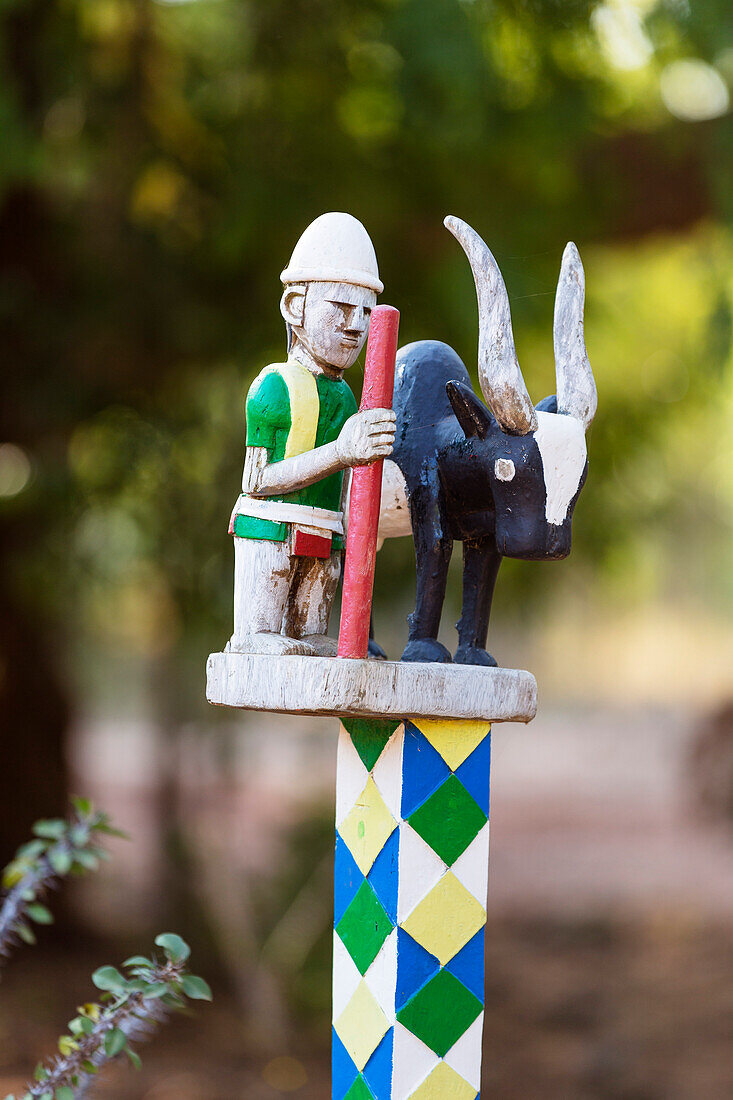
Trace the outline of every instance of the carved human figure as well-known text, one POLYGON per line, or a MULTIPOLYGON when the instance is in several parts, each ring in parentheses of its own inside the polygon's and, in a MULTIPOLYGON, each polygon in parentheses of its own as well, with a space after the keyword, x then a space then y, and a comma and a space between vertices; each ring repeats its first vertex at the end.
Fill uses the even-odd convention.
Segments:
POLYGON ((372 243, 362 224, 346 213, 327 213, 316 219, 303 233, 281 278, 284 286, 280 307, 288 333, 288 361, 267 365, 251 385, 246 402, 246 447, 242 491, 235 505, 230 525, 235 551, 234 632, 228 647, 232 651, 334 655, 337 643, 327 635, 330 612, 340 574, 347 486, 344 471, 391 454, 396 416, 390 409, 357 410, 356 400, 342 375, 356 362, 368 334, 370 312, 383 288, 372 243))

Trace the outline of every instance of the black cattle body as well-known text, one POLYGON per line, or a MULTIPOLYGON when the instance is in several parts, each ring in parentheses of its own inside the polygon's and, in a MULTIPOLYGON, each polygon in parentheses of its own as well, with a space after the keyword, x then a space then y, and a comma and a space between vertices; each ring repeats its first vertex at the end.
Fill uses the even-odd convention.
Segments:
POLYGON ((515 350, 508 293, 495 258, 481 237, 464 221, 449 215, 444 224, 460 243, 473 270, 479 313, 478 377, 485 404, 476 396, 464 363, 448 345, 432 340, 416 342, 398 351, 394 398, 398 429, 392 459, 385 462, 379 535, 413 534, 417 567, 416 607, 409 619, 409 638, 402 660, 496 665, 485 647, 495 582, 502 557, 541 560, 564 558, 570 551, 573 510, 587 473, 585 434, 597 409, 597 393, 584 339, 585 277, 579 254, 572 241, 565 248, 556 292, 553 331, 557 394, 533 407, 515 350), (454 659, 437 638, 454 540, 463 542, 463 606, 458 628, 459 644, 454 659))
MULTIPOLYGON (((587 463, 582 426, 563 415, 561 428, 569 434, 572 492, 565 486, 566 507, 560 523, 548 523, 548 486, 541 447, 552 419, 558 417, 555 395, 538 404, 538 430, 522 436, 505 433, 485 404, 475 395, 468 371, 456 352, 443 342, 427 340, 411 344, 398 351, 393 404, 397 414, 397 432, 392 459, 403 475, 415 548, 417 572, 416 606, 409 618, 409 641, 401 659, 411 661, 454 661, 467 664, 496 665, 496 661, 485 648, 496 576, 503 557, 543 560, 564 558, 570 552, 573 509, 586 477, 587 463), (463 542, 463 596, 461 617, 457 625, 459 645, 454 657, 437 639, 454 541, 463 542)), ((557 446, 544 449, 555 457, 557 446)), ((559 435, 550 428, 551 443, 559 435)))

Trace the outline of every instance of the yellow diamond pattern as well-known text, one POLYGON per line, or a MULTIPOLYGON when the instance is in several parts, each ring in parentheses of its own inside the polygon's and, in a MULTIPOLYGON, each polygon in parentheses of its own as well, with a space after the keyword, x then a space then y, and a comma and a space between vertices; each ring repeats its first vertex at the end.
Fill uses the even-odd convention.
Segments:
POLYGON ((407 920, 402 922, 402 927, 444 966, 486 923, 486 910, 465 888, 449 870, 429 894, 419 903, 407 920))
POLYGON ((441 1062, 417 1090, 411 1094, 410 1100, 473 1100, 476 1096, 476 1090, 445 1063, 441 1062))
POLYGON ((489 723, 466 720, 443 720, 419 719, 415 724, 454 772, 467 759, 489 733, 491 728, 489 723))
POLYGON ((353 807, 339 827, 339 832, 363 875, 368 874, 375 860, 396 827, 397 823, 385 803, 371 775, 353 807))
POLYGON ((363 979, 346 1008, 333 1026, 360 1073, 389 1028, 389 1023, 385 1015, 363 979))

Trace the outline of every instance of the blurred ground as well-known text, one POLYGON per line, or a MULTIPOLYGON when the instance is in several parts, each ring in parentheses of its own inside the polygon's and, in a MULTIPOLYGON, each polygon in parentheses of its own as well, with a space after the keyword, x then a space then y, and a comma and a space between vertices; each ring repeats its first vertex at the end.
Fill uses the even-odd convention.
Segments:
POLYGON ((710 918, 729 920, 733 914, 732 837, 696 816, 689 776, 689 761, 698 720, 693 713, 636 710, 598 711, 588 709, 579 713, 543 713, 527 728, 498 726, 493 739, 491 896, 494 909, 544 912, 551 915, 589 913, 663 916, 667 911, 693 921, 710 918))
MULTIPOLYGON (((597 1097, 631 1100, 724 1100, 733 1093, 732 1041, 733 935, 729 927, 668 917, 658 921, 512 919, 492 920, 489 927, 483 1096, 514 1100, 592 1100, 597 1097)), ((232 1003, 218 995, 216 1005, 199 1011, 194 1020, 175 1020, 144 1052, 143 1070, 138 1074, 125 1065, 101 1078, 96 1095, 122 1100, 268 1100, 288 1094, 306 1100, 323 1100, 328 1094, 328 1051, 295 1043, 279 1055, 262 1057, 232 1003)), ((33 1063, 39 1051, 50 1048, 57 1026, 67 1017, 71 989, 84 990, 77 976, 95 964, 89 955, 71 954, 62 963, 37 957, 16 966, 4 986, 0 1014, 0 1088, 20 1088, 22 1070, 33 1063), (22 1003, 33 1001, 33 1022, 17 1008, 22 1003)))
MULTIPOLYGON (((720 1100, 733 1094, 733 837, 697 818, 686 777, 696 715, 658 711, 547 711, 528 727, 501 725, 494 729, 492 855, 487 953, 487 1009, 484 1095, 519 1100, 609 1097, 630 1100, 720 1100)), ((333 731, 319 722, 249 718, 226 783, 214 782, 217 768, 191 730, 182 777, 197 864, 210 870, 196 880, 218 917, 224 954, 237 970, 233 981, 215 980, 216 1004, 199 1008, 194 1019, 173 1021, 144 1052, 144 1070, 138 1075, 124 1067, 106 1077, 97 1094, 125 1100, 256 1100, 288 1094, 314 1100, 328 1094, 326 987, 316 1009, 279 1027, 277 1011, 263 1028, 262 998, 277 997, 278 976, 267 975, 268 942, 263 949, 253 927, 240 926, 239 946, 227 952, 238 931, 224 919, 228 907, 280 854, 304 812, 327 796, 333 773, 333 731), (311 788, 294 799, 292 777, 302 775, 306 759, 311 788), (221 857, 222 838, 227 837, 228 859, 221 857)), ((150 862, 151 797, 136 768, 149 768, 134 750, 139 728, 108 725, 80 730, 77 748, 88 769, 84 784, 134 836, 131 844, 115 846, 115 862, 78 894, 78 924, 104 928, 108 941, 77 942, 62 957, 25 951, 8 967, 0 999, 0 1091, 19 1087, 18 1075, 49 1049, 75 1003, 89 996, 87 973, 120 951, 119 941, 137 946, 155 908, 155 871, 150 862), (115 770, 105 758, 112 745, 119 763, 115 770)), ((328 912, 330 897, 311 905, 300 903, 274 918, 278 957, 307 952, 328 912)), ((320 842, 314 860, 317 875, 327 841, 320 842)), ((248 911, 238 903, 235 920, 248 911)))

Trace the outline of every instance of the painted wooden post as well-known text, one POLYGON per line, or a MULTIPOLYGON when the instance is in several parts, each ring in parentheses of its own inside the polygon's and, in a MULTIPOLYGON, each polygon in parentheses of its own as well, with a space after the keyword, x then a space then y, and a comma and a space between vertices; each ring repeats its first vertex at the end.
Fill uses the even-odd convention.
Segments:
POLYGON ((484 990, 484 933, 488 874, 490 726, 486 721, 344 721, 339 739, 337 780, 333 995, 333 1100, 475 1100, 480 1088, 484 990))

